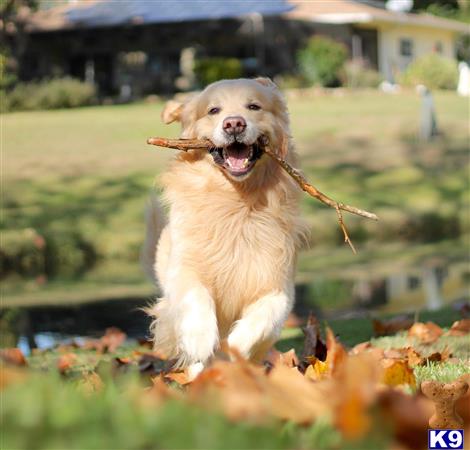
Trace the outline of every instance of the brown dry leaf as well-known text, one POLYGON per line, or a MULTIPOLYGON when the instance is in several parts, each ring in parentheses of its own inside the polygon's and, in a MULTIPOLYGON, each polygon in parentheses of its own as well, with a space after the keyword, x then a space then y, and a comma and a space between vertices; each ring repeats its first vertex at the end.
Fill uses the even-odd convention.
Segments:
POLYGON ((425 365, 426 363, 426 359, 422 357, 420 353, 417 352, 414 348, 410 347, 409 346, 406 350, 406 356, 409 366, 413 367, 416 366, 425 365))
POLYGON ((96 350, 97 352, 104 353, 108 352, 112 353, 126 341, 127 335, 118 328, 116 327, 111 327, 106 329, 105 334, 99 339, 89 339, 83 344, 82 348, 89 350, 96 350))
POLYGON ((263 363, 265 367, 269 371, 273 367, 277 365, 283 365, 291 368, 299 366, 299 360, 296 354, 295 349, 291 349, 286 352, 279 352, 277 349, 273 348, 269 350, 269 351, 263 363))
POLYGON ((317 318, 311 313, 310 313, 305 326, 302 330, 304 334, 304 345, 302 353, 302 361, 308 360, 308 358, 312 356, 321 360, 321 361, 325 361, 327 352, 327 348, 320 335, 320 327, 317 318))
POLYGON ((239 360, 235 362, 216 361, 212 366, 201 373, 188 388, 188 395, 191 400, 210 409, 217 405, 230 419, 249 419, 257 421, 266 421, 272 416, 301 423, 310 423, 317 417, 330 411, 330 407, 326 397, 322 391, 317 385, 306 380, 296 368, 290 368, 284 365, 275 366, 267 376, 262 367, 255 366, 246 361, 239 360))
POLYGON ((291 368, 296 367, 298 366, 299 362, 299 360, 296 354, 295 349, 291 348, 289 351, 282 353, 279 354, 279 363, 286 366, 291 368))
POLYGON ((164 378, 175 382, 181 385, 185 385, 191 382, 188 375, 186 371, 182 371, 178 372, 171 372, 164 374, 164 378))
POLYGON ((106 329, 105 334, 100 340, 100 341, 102 347, 102 351, 107 352, 105 351, 112 353, 125 342, 127 335, 119 329, 115 327, 111 327, 106 329))
POLYGON ((442 336, 443 332, 442 328, 432 322, 423 323, 419 322, 415 322, 408 332, 408 336, 417 338, 421 343, 426 344, 430 344, 436 341, 442 336))
POLYGON ((220 408, 225 415, 234 420, 246 418, 253 420, 265 420, 267 412, 266 402, 263 398, 263 389, 265 385, 264 369, 238 362, 216 361, 212 366, 202 372, 188 387, 188 395, 189 399, 209 409, 220 408))
POLYGON ((381 371, 376 359, 373 355, 364 352, 357 355, 349 356, 338 369, 336 377, 330 380, 332 389, 327 400, 335 404, 335 412, 334 419, 336 424, 346 438, 355 439, 364 436, 370 428, 371 424, 371 419, 369 409, 374 401, 377 394, 376 386, 379 379, 381 371))
MULTIPOLYGON (((443 362, 449 360, 449 358, 453 356, 452 355, 451 351, 446 347, 445 349, 440 352, 435 352, 427 356, 423 357, 421 357, 422 361, 415 365, 423 365, 423 366, 430 362, 443 362)), ((413 366, 412 361, 414 362, 415 361, 409 359, 409 363, 412 367, 413 366)))
POLYGON ((321 379, 325 378, 328 372, 328 366, 326 362, 323 362, 318 359, 314 358, 309 365, 306 370, 304 374, 305 377, 314 381, 317 381, 321 379))
POLYGON ((165 381, 162 375, 152 378, 152 386, 144 390, 144 395, 135 395, 138 393, 142 394, 139 387, 137 392, 128 392, 132 398, 136 398, 144 406, 154 408, 155 406, 159 406, 165 402, 171 399, 183 399, 182 393, 175 389, 171 389, 165 381))
POLYGON ((453 324, 450 329, 446 334, 446 335, 455 336, 464 336, 470 333, 470 319, 461 319, 463 320, 455 321, 453 324))
POLYGON ((69 370, 77 363, 78 359, 76 354, 74 353, 65 353, 60 356, 57 361, 57 367, 60 373, 64 374, 69 370))
POLYGON ((432 404, 428 399, 421 395, 416 395, 412 396, 395 389, 385 387, 379 392, 378 403, 381 415, 386 423, 390 424, 393 432, 397 440, 407 448, 412 449, 416 449, 427 448, 427 435, 428 421, 433 412, 433 408, 432 404))
POLYGON ((271 411, 274 416, 287 420, 291 420, 297 423, 311 423, 318 417, 332 412, 332 406, 328 399, 328 392, 321 383, 313 383, 309 381, 296 369, 290 369, 284 366, 280 366, 273 369, 267 377, 265 393, 267 399, 268 411, 271 411))
POLYGON ((27 365, 26 360, 22 352, 19 348, 5 348, 0 350, 0 359, 8 364, 19 366, 23 366, 27 365))
POLYGON ((341 366, 346 360, 348 355, 346 351, 342 345, 337 341, 333 332, 328 326, 326 329, 326 343, 327 351, 326 362, 328 369, 328 374, 334 375, 338 371, 341 366))
POLYGON ((416 381, 413 370, 409 366, 405 359, 401 360, 395 359, 383 359, 381 362, 384 371, 382 375, 382 382, 385 384, 390 386, 409 385, 414 388, 416 385, 416 381))
POLYGON ((389 319, 383 320, 374 319, 372 322, 374 335, 376 337, 395 334, 399 331, 406 330, 410 328, 413 324, 413 320, 407 316, 401 315, 389 319))
POLYGON ((149 374, 153 376, 158 375, 162 373, 168 372, 171 364, 172 363, 159 357, 158 354, 150 353, 145 353, 140 356, 137 362, 140 373, 144 373, 149 374))
POLYGON ((353 355, 357 355, 361 353, 366 353, 370 355, 379 360, 383 358, 384 358, 384 354, 385 352, 382 348, 376 347, 373 346, 369 341, 355 345, 350 351, 349 354, 353 355))

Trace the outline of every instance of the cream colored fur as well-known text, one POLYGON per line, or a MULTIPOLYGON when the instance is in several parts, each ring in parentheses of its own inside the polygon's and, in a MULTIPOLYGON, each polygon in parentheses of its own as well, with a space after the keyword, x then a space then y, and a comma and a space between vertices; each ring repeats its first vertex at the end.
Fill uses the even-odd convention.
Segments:
MULTIPOLYGON (((143 253, 148 270, 155 274, 164 296, 149 310, 154 319, 151 329, 156 349, 177 360, 180 366, 190 366, 194 375, 208 362, 223 339, 247 358, 258 359, 277 338, 294 302, 294 275, 297 252, 305 237, 306 230, 299 219, 298 201, 299 190, 287 174, 264 154, 250 173, 242 181, 233 179, 218 167, 206 151, 193 151, 186 153, 180 151, 162 180, 165 201, 169 207, 168 224, 161 230, 163 219, 157 219, 162 210, 152 201, 147 217, 148 233, 143 253), (157 240, 156 263, 154 259, 157 240)), ((268 136, 272 147, 280 151, 283 136, 289 136, 289 122, 285 103, 279 91, 269 79, 231 80, 215 83, 183 104, 172 101, 163 112, 163 119, 167 122, 178 120, 182 123, 182 136, 188 138, 208 138, 222 146, 221 120, 229 115, 241 115, 246 119, 248 139, 255 140, 262 134, 268 136), (249 111, 245 105, 253 100, 262 106, 260 111, 249 111), (208 115, 207 110, 214 106, 221 107, 221 112, 215 116, 208 115)), ((295 153, 289 142, 287 160, 296 165, 295 153)))

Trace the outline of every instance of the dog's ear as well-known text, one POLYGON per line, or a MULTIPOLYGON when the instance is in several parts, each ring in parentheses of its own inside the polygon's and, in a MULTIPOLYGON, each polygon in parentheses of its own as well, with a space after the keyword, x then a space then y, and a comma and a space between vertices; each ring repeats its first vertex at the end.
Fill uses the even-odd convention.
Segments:
POLYGON ((173 100, 169 100, 165 105, 162 111, 161 116, 162 120, 165 124, 169 124, 175 121, 181 121, 181 117, 183 108, 183 103, 173 100))
POLYGON ((267 77, 259 77, 254 79, 254 81, 255 81, 262 85, 266 87, 269 87, 274 89, 278 89, 277 85, 269 78, 267 77))

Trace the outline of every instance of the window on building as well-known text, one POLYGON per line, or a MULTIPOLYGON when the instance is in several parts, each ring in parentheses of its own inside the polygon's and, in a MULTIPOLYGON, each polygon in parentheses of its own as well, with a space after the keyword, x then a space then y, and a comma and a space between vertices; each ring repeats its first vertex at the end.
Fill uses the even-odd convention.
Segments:
POLYGON ((412 57, 413 55, 413 42, 411 39, 407 39, 403 38, 404 39, 400 39, 400 54, 401 56, 412 57))

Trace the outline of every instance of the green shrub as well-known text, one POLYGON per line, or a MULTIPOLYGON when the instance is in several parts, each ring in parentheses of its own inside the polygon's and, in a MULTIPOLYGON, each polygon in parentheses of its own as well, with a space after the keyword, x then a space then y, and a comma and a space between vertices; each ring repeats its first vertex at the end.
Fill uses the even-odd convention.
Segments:
POLYGON ((378 72, 372 69, 369 69, 359 62, 350 61, 345 64, 344 68, 343 77, 343 84, 351 88, 377 88, 383 80, 382 75, 378 72))
POLYGON ((1 230, 2 240, 0 251, 0 277, 13 273, 28 276, 46 275, 51 276, 59 275, 66 276, 74 276, 91 267, 96 259, 96 252, 92 245, 79 234, 73 231, 69 232, 63 232, 55 231, 42 234, 31 228, 24 229, 7 229, 1 230))
POLYGON ((72 78, 66 77, 66 78, 47 80, 47 81, 27 83, 20 83, 10 92, 6 95, 6 103, 7 109, 11 111, 18 110, 34 110, 47 109, 70 108, 92 104, 96 98, 96 91, 93 85, 72 78))
POLYGON ((202 85, 206 85, 222 79, 231 79, 240 78, 242 75, 242 64, 237 58, 204 58, 196 61, 194 70, 198 80, 202 85))
POLYGON ((37 231, 31 228, 21 229, 1 230, 2 241, 0 251, 0 277, 10 272, 20 273, 26 275, 36 275, 44 273, 45 269, 45 240, 37 231))
POLYGON ((308 43, 306 47, 297 53, 297 60, 299 67, 301 73, 310 85, 319 84, 323 86, 333 86, 339 83, 340 74, 348 55, 347 49, 344 45, 329 38, 320 36, 314 36, 308 43))
POLYGON ((458 78, 458 70, 456 62, 450 59, 434 54, 430 54, 419 58, 412 62, 401 76, 398 81, 404 85, 415 86, 421 84, 425 85, 428 89, 456 89, 458 78))

